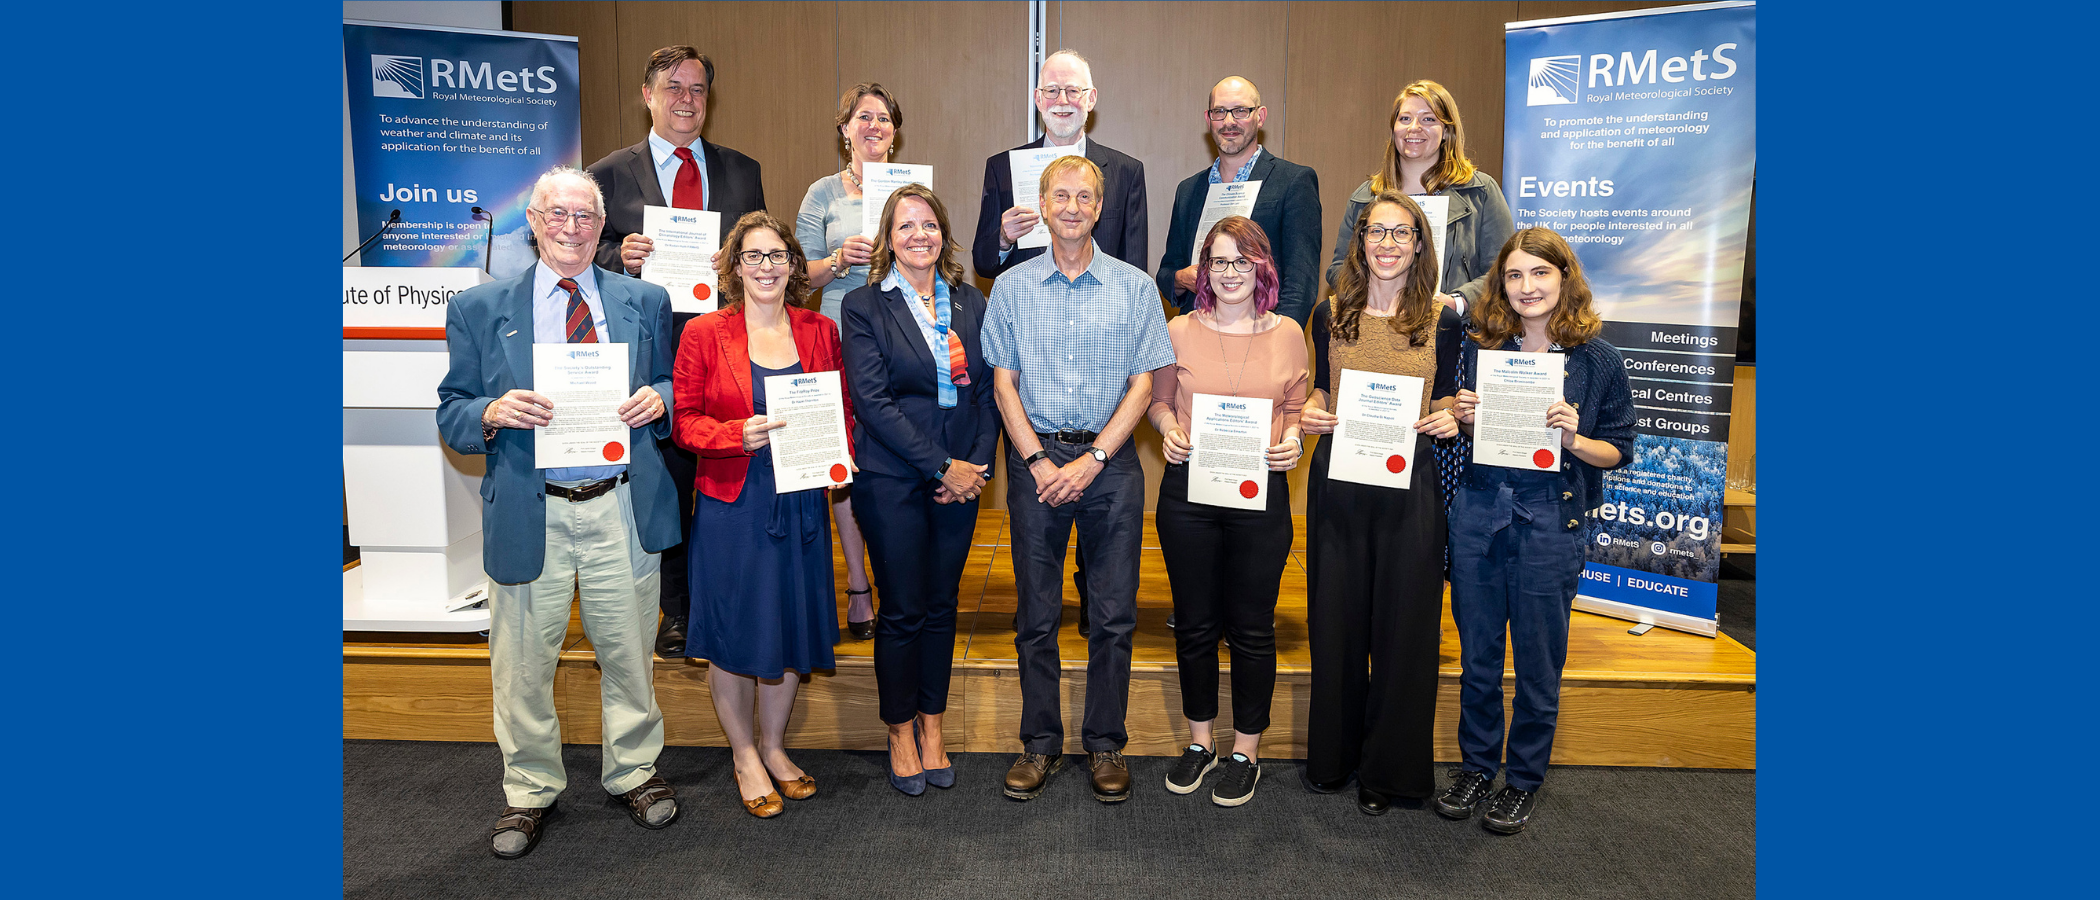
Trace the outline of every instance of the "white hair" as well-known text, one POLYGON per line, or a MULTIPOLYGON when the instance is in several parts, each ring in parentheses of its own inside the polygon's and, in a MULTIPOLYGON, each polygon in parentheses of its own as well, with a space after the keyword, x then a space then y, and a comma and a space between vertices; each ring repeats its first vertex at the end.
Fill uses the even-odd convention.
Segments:
POLYGON ((605 212, 605 206, 602 190, 594 178, 587 171, 568 165, 560 165, 549 170, 537 179, 530 196, 529 205, 535 208, 540 208, 542 198, 555 181, 564 178, 571 178, 579 180, 590 188, 594 198, 595 208, 594 212, 602 218, 605 212))
MULTIPOLYGON (((1050 62, 1060 56, 1068 57, 1077 63, 1085 80, 1086 87, 1093 88, 1093 83, 1090 62, 1077 51, 1069 49, 1058 49, 1044 58, 1044 67, 1047 67, 1050 62)), ((1038 79, 1038 86, 1041 82, 1041 75, 1039 70, 1038 79)))

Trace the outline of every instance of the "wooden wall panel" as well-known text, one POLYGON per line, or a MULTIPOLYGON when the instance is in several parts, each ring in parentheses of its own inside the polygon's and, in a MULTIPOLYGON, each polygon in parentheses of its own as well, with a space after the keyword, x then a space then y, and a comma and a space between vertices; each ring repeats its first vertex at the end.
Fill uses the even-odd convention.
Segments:
POLYGON ((616 4, 608 2, 590 3, 564 2, 517 2, 512 5, 512 28, 518 31, 576 36, 579 40, 578 50, 581 103, 582 162, 586 166, 612 150, 640 139, 640 133, 622 139, 628 130, 621 114, 622 104, 631 101, 639 106, 639 90, 624 90, 621 85, 638 85, 643 61, 638 58, 630 62, 621 58, 616 21, 616 4))

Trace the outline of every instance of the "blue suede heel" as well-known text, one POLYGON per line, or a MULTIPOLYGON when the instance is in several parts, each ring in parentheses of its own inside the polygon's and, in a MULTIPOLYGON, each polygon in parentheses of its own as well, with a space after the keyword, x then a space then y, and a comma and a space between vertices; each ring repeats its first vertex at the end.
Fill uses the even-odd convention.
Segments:
MULTIPOLYGON (((951 788, 955 782, 953 766, 945 767, 936 769, 925 767, 923 763, 923 749, 921 749, 922 769, 922 776, 925 783, 934 787, 944 789, 951 788)), ((915 717, 913 725, 915 742, 917 742, 921 731, 918 721, 915 717)))
POLYGON ((924 793, 927 781, 926 772, 907 777, 896 775, 886 759, 885 769, 889 782, 894 788, 909 796, 918 796, 924 793))

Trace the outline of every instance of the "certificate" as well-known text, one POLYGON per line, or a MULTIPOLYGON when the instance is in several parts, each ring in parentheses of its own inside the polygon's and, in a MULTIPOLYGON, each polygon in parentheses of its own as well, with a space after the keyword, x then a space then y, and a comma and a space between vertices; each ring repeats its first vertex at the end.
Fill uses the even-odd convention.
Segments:
POLYGON ((768 422, 788 422, 785 426, 771 431, 769 444, 777 494, 850 483, 852 479, 842 399, 842 383, 836 370, 809 373, 773 376, 764 378, 768 422))
POLYGON ((1240 182, 1211 184, 1200 214, 1189 258, 1192 266, 1199 263, 1204 240, 1214 225, 1224 218, 1235 215, 1250 217, 1262 185, 1258 179, 1240 182))
POLYGON ((535 427, 535 467, 547 468, 625 464, 629 459, 630 429, 615 412, 634 392, 629 388, 629 345, 622 343, 534 343, 533 348, 533 389, 554 403, 550 424, 535 427))
POLYGON ((667 288, 674 312, 700 314, 715 311, 720 304, 716 296, 716 272, 709 259, 719 250, 721 214, 716 211, 694 210, 645 205, 643 234, 651 239, 654 248, 640 271, 641 280, 667 288))
POLYGON ((890 195, 898 188, 911 183, 919 183, 930 189, 933 185, 932 165, 918 165, 883 163, 863 165, 862 182, 863 212, 862 235, 873 239, 879 234, 881 215, 890 195))
POLYGON ((1034 228, 1016 242, 1016 249, 1048 247, 1050 237, 1046 221, 1040 217, 1040 180, 1042 172, 1052 160, 1062 156, 1079 154, 1078 145, 1013 150, 1008 152, 1015 206, 1038 212, 1039 219, 1034 228))
POLYGON ((1271 433, 1272 401, 1266 398, 1247 398, 1198 393, 1192 395, 1191 425, 1187 499, 1192 503, 1259 511, 1266 511, 1268 471, 1265 455, 1271 433))
POLYGON ((1448 195, 1434 195, 1418 194, 1409 196, 1420 205, 1427 219, 1427 225, 1433 240, 1433 246, 1440 272, 1443 259, 1447 257, 1445 239, 1450 199, 1448 195))
POLYGON ((1558 470, 1560 459, 1560 429, 1546 427, 1547 409, 1562 397, 1565 355, 1554 353, 1533 353, 1479 350, 1476 358, 1478 403, 1473 431, 1474 463, 1532 470, 1558 470))
POLYGON ((1331 438, 1335 443, 1329 457, 1329 479, 1400 489, 1411 489, 1417 431, 1412 427, 1422 416, 1423 378, 1343 369, 1335 395, 1337 423, 1331 438))

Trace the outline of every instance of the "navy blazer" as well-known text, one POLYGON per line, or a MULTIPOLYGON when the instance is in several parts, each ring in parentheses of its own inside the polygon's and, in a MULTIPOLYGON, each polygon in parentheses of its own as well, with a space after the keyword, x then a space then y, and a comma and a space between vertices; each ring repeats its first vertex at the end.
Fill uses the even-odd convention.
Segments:
POLYGON ((951 409, 940 409, 934 359, 908 304, 919 302, 894 289, 884 290, 877 284, 865 285, 844 295, 841 312, 845 374, 855 413, 856 464, 864 471, 905 478, 934 479, 948 457, 981 465, 991 465, 1000 425, 992 385, 992 369, 981 352, 980 332, 988 301, 978 289, 966 282, 951 287, 951 328, 964 349, 970 385, 956 385, 957 405, 951 409))
MULTIPOLYGON (((623 272, 618 250, 627 235, 643 231, 645 205, 670 206, 658 180, 647 138, 640 143, 616 150, 589 166, 587 171, 598 182, 605 196, 606 220, 596 256, 596 265, 617 272, 623 272)), ((703 141, 708 190, 703 208, 721 213, 721 231, 725 235, 745 213, 765 209, 760 164, 738 151, 703 141)), ((691 316, 680 315, 681 323, 691 316)))
MULTIPOLYGON (((1092 237, 1102 251, 1141 270, 1147 268, 1149 243, 1149 214, 1143 163, 1089 138, 1083 154, 1102 169, 1106 182, 1101 213, 1092 237)), ((1014 248, 1003 262, 999 259, 1000 221, 1005 211, 1015 206, 1010 159, 1004 151, 987 158, 979 219, 971 257, 978 277, 994 278, 1016 265, 1042 254, 1047 248, 1014 248)), ((1045 145, 1045 138, 1041 138, 1015 149, 1037 149, 1045 145)))
MULTIPOLYGON (((1265 232, 1274 253, 1280 281, 1280 297, 1275 312, 1307 327, 1312 309, 1319 296, 1322 213, 1316 173, 1312 169, 1279 158, 1264 147, 1248 178, 1264 183, 1249 218, 1265 232)), ((1193 307, 1194 292, 1177 290, 1174 273, 1193 264, 1192 245, 1202 236, 1195 233, 1209 187, 1207 168, 1182 181, 1177 188, 1166 246, 1155 276, 1162 294, 1184 313, 1193 307)))
MULTIPOLYGON (((536 266, 513 278, 482 284, 457 294, 448 302, 446 336, 451 366, 438 388, 437 424, 446 443, 460 454, 486 454, 489 458, 482 482, 484 569, 499 584, 519 584, 536 580, 544 566, 546 481, 535 463, 535 431, 527 429, 498 428, 492 441, 484 442, 481 420, 487 404, 513 389, 532 389, 534 328, 531 297, 536 266)), ((669 299, 664 288, 601 269, 596 272, 609 343, 628 344, 631 393, 646 385, 655 388, 671 410, 673 348, 669 299)), ((659 552, 681 542, 678 500, 655 440, 670 434, 670 416, 666 415, 634 432, 627 469, 640 543, 647 552, 659 552)))

